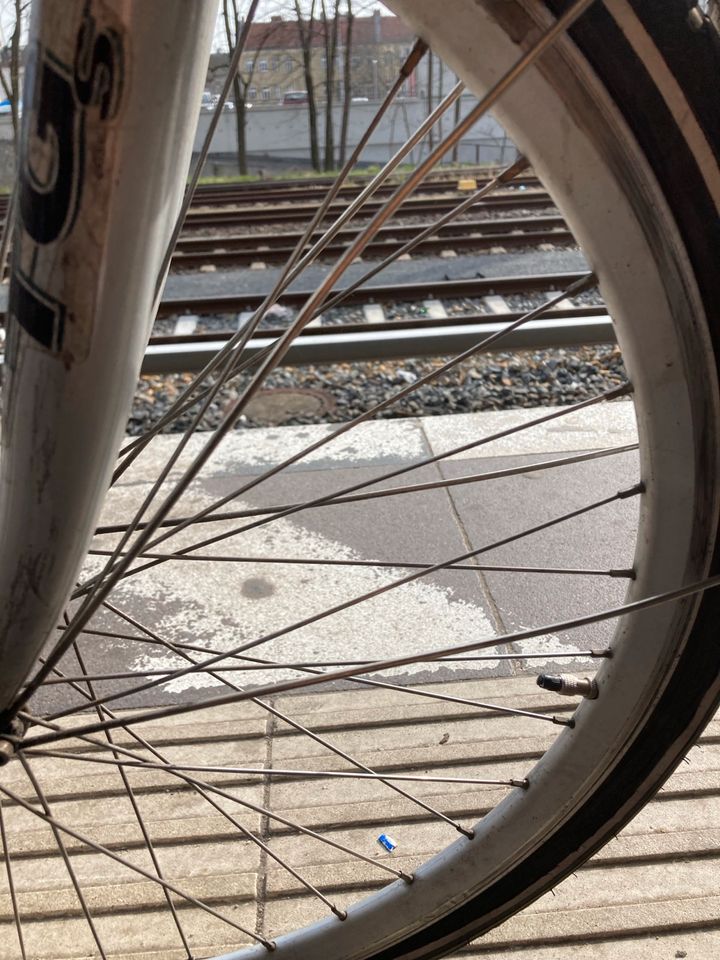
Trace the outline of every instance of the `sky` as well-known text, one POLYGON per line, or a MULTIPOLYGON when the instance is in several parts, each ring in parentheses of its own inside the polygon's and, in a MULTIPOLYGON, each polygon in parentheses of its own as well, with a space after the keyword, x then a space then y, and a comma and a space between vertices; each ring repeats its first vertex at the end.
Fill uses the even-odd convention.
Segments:
MULTIPOLYGON (((292 13, 294 6, 293 0, 260 0, 256 19, 266 19, 275 14, 288 16, 292 13)), ((8 42, 13 30, 14 18, 14 0, 0 0, 0 45, 8 42)), ((354 7, 358 13, 368 14, 374 9, 379 9, 383 15, 388 15, 392 12, 378 0, 353 0, 354 7)), ((222 46, 224 39, 224 30, 219 19, 216 44, 222 46)), ((241 8, 247 9, 251 0, 240 0, 241 8)), ((308 10, 311 0, 301 0, 301 6, 308 10)), ((217 0, 220 11, 221 0, 217 0)), ((315 1, 319 6, 319 0, 315 1)))
MULTIPOLYGON (((287 19, 294 18, 294 0, 260 0, 255 19, 257 21, 267 20, 274 15, 280 15, 287 19)), ((354 14, 367 16, 377 9, 384 15, 391 15, 391 11, 382 3, 377 0, 352 0, 354 14)), ((220 4, 215 39, 212 46, 216 50, 223 50, 228 49, 222 17, 222 0, 220 0, 220 4)), ((249 8, 250 0, 238 0, 238 5, 242 13, 249 8)), ((306 12, 310 10, 311 0, 301 0, 301 6, 306 12)), ((320 4, 320 0, 316 0, 316 11, 320 4)), ((329 7, 333 0, 326 0, 329 7)))

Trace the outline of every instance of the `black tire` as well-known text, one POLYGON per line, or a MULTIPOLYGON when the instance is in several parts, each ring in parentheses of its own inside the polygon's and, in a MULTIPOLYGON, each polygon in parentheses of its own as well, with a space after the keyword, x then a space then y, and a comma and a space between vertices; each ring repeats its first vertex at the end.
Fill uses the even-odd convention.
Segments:
MULTIPOLYGON (((717 625, 720 620, 720 593, 711 590, 704 596, 692 632, 656 706, 611 775, 587 802, 535 851, 481 893, 430 926, 393 947, 374 954, 374 960, 416 960, 443 956, 502 922, 564 879, 616 834, 648 802, 677 766, 711 717, 720 699, 720 648, 717 625)), ((572 37, 620 109, 654 171, 674 215, 706 308, 717 366, 720 355, 720 272, 717 268, 717 252, 720 248, 720 218, 699 166, 653 76, 653 63, 644 62, 630 46, 620 24, 599 1, 569 30, 572 37)), ((709 19, 698 20, 699 10, 689 0, 630 0, 629 5, 653 41, 661 58, 683 91, 716 159, 720 156, 720 105, 717 94, 720 59, 718 36, 709 19)), ((557 16, 571 6, 570 0, 547 0, 547 6, 557 16)), ((715 549, 710 574, 720 574, 720 549, 715 549)))

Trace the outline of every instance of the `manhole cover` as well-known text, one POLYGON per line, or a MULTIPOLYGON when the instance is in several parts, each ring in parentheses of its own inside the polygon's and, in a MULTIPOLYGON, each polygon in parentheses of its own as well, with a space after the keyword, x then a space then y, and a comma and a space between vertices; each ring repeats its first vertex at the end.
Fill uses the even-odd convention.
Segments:
POLYGON ((328 394, 309 388, 279 388, 262 390, 248 403, 245 412, 248 418, 257 423, 268 425, 275 425, 285 423, 295 418, 308 418, 322 416, 333 411, 335 407, 334 399, 328 394))

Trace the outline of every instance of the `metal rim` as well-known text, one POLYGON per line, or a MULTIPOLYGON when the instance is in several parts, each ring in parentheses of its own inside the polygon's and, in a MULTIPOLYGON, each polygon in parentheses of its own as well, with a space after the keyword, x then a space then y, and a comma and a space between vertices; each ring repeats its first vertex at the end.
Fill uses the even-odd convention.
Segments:
MULTIPOLYGON (((618 322, 620 339, 633 375, 641 439, 643 481, 646 485, 636 559, 637 576, 627 599, 650 595, 705 576, 712 546, 706 531, 716 529, 717 505, 712 485, 715 470, 703 472, 703 457, 717 464, 717 450, 703 447, 704 439, 717 436, 718 404, 711 349, 696 325, 703 308, 672 219, 630 133, 568 40, 556 50, 551 69, 533 69, 506 97, 504 119, 548 181, 587 251, 618 322), (650 356, 645 348, 650 321, 656 347, 650 356)), ((411 887, 398 882, 354 908, 343 923, 334 918, 278 940, 278 956, 305 957, 318 951, 331 958, 362 958, 397 942, 487 886, 538 847, 607 776, 658 697, 693 616, 696 602, 692 597, 680 604, 636 612, 621 622, 614 658, 599 673, 600 698, 578 709, 573 730, 566 730, 530 775, 530 789, 516 791, 479 824, 473 839, 462 838, 419 870, 411 887), (530 802, 535 820, 527 817, 530 802)), ((454 23, 446 25, 435 4, 397 0, 396 8, 418 23, 451 65, 481 90, 518 59, 518 48, 475 1, 457 0, 454 23), (493 54, 484 60, 480 77, 476 49, 467 39, 482 32, 493 54)), ((536 4, 528 4, 540 27, 552 22, 536 4)), ((266 955, 264 947, 243 955, 266 955)))
MULTIPOLYGON (((709 566, 718 509, 715 473, 703 463, 705 440, 719 436, 717 380, 709 337, 696 322, 705 312, 668 207, 627 126, 567 37, 549 63, 531 71, 506 94, 496 113, 545 182, 589 258, 616 322, 617 333, 633 382, 645 487, 635 563, 638 578, 629 586, 628 601, 704 577, 709 566), (697 395, 696 383, 708 388, 708 395, 697 395), (648 342, 657 346, 653 356, 648 355, 648 342)), ((611 772, 614 762, 659 697, 672 662, 678 655, 694 618, 696 598, 676 607, 625 617, 615 638, 613 659, 603 664, 597 676, 601 696, 578 707, 575 729, 565 729, 530 775, 531 791, 516 790, 477 825, 475 838, 459 840, 420 868, 410 889, 399 881, 352 908, 343 924, 332 918, 277 940, 277 957, 300 958, 319 952, 330 960, 358 960, 379 952, 447 913, 451 906, 478 893, 542 843, 611 772), (533 816, 527 817, 531 794, 533 816)), ((470 87, 482 94, 518 57, 518 48, 481 2, 457 0, 451 18, 433 2, 391 0, 389 5, 423 36, 432 37, 433 47, 470 87)), ((540 27, 553 21, 535 3, 521 4, 540 27)), ((264 953, 255 947, 236 956, 259 958, 264 953)), ((709 461, 717 466, 718 452, 714 445, 709 461)))

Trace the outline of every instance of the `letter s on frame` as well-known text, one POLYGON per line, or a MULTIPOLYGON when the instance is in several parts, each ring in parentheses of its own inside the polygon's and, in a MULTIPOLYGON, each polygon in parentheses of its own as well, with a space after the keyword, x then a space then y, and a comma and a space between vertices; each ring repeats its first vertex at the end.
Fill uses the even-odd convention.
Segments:
POLYGON ((98 33, 95 20, 89 13, 85 17, 78 33, 74 61, 74 82, 77 98, 84 107, 94 106, 99 108, 101 120, 111 120, 117 112, 122 94, 124 71, 123 49, 120 37, 114 29, 107 29, 98 33))
POLYGON ((39 50, 35 64, 32 103, 24 118, 24 123, 28 124, 24 138, 25 147, 20 164, 20 189, 19 202, 23 227, 36 243, 44 245, 55 242, 73 222, 79 197, 79 178, 82 159, 79 155, 80 149, 82 114, 78 109, 72 85, 60 68, 39 50))

